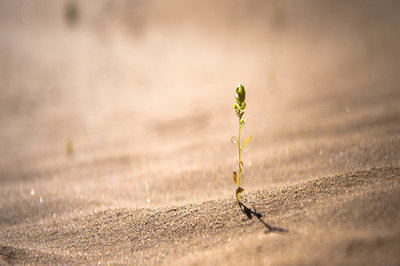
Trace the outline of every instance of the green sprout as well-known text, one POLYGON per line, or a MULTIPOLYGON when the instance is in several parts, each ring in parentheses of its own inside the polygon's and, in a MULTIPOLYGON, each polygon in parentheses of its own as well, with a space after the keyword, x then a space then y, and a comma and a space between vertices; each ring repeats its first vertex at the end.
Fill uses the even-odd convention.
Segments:
POLYGON ((236 88, 236 96, 235 94, 236 103, 234 104, 234 108, 237 118, 238 116, 239 128, 238 137, 234 136, 231 138, 231 142, 238 145, 238 173, 235 171, 233 171, 233 181, 237 184, 236 195, 238 203, 239 203, 240 194, 245 190, 240 187, 240 179, 242 175, 242 172, 244 164, 241 157, 241 152, 252 137, 247 138, 243 145, 241 145, 241 130, 244 126, 249 117, 248 116, 245 120, 243 116, 244 114, 244 109, 246 108, 246 104, 245 100, 246 94, 243 84, 239 84, 236 88))

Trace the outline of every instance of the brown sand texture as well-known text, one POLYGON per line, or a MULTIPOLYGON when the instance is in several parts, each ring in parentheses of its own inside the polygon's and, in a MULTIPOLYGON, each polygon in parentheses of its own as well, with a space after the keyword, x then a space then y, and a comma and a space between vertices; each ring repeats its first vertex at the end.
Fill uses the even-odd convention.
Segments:
POLYGON ((400 27, 399 2, 395 1, 178 1, 0 1, 0 264, 104 264, 163 265, 400 265, 400 42, 398 31, 400 27), (245 85, 248 121, 242 132, 243 137, 253 136, 243 153, 244 171, 241 184, 245 191, 237 205, 232 173, 237 167, 237 147, 229 141, 238 129, 233 107, 235 87, 240 81, 245 85))

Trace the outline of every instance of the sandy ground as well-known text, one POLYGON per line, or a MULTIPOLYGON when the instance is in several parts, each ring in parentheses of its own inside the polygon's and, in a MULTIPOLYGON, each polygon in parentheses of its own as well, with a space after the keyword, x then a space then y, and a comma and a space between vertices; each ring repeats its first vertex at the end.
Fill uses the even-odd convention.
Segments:
POLYGON ((274 1, 181 2, 177 1, 103 1, 98 5, 78 1, 75 21, 66 1, 0 1, 0 264, 45 263, 101 263, 188 265, 269 265, 305 264, 400 265, 400 112, 399 39, 395 33, 400 25, 397 1, 355 1, 350 4, 333 1, 310 1, 306 3, 274 1), (242 134, 254 136, 244 153, 243 197, 241 206, 235 202, 232 172, 236 167, 237 151, 229 140, 238 131, 233 109, 235 85, 244 82, 248 94, 246 114, 251 115, 242 134))

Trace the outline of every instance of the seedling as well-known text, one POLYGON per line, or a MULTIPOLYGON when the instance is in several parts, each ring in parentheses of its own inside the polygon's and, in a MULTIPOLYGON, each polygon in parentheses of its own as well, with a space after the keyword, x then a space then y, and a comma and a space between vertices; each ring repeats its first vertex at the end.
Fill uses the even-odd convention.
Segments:
POLYGON ((240 195, 244 190, 240 185, 240 179, 242 175, 242 172, 244 165, 243 161, 241 159, 241 152, 250 140, 252 137, 247 138, 243 145, 241 145, 241 129, 243 128, 249 117, 248 116, 245 120, 243 116, 246 105, 245 99, 246 93, 243 84, 239 84, 236 88, 236 96, 235 94, 236 103, 234 104, 234 108, 236 115, 238 119, 239 126, 238 137, 234 136, 230 139, 233 144, 237 144, 238 148, 238 173, 235 171, 233 171, 233 181, 237 184, 236 195, 238 203, 240 199, 240 195))

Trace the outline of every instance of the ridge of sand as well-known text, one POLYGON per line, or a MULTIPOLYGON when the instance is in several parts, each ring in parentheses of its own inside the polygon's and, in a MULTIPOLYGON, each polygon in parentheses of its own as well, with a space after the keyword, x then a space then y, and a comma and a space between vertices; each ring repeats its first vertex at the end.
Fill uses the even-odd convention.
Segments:
POLYGON ((233 197, 203 202, 157 209, 123 209, 107 210, 70 219, 49 219, 38 223, 2 229, 0 235, 0 262, 17 263, 68 263, 101 262, 146 264, 159 262, 170 263, 215 263, 219 264, 246 263, 246 254, 252 254, 252 263, 261 264, 277 261, 285 263, 302 263, 329 262, 327 255, 335 254, 335 262, 342 263, 355 262, 351 259, 362 254, 364 259, 355 261, 361 263, 369 258, 376 262, 399 263, 400 226, 400 213, 398 209, 400 202, 400 168, 373 168, 369 170, 340 174, 330 177, 323 177, 289 186, 270 188, 245 194, 242 200, 248 214, 241 212, 233 197), (276 249, 267 256, 261 251, 272 247, 276 249), (370 252, 384 246, 385 253, 370 252), (292 251, 291 256, 287 256, 287 251, 292 251), (312 252, 316 248, 320 253, 312 252))

